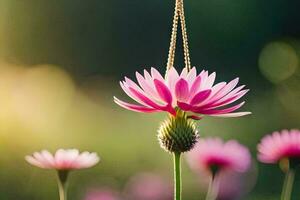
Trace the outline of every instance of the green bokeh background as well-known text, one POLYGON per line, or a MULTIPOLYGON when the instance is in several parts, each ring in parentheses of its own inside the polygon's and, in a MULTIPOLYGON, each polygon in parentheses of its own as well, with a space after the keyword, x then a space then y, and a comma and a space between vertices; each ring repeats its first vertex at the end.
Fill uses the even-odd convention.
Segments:
MULTIPOLYGON (((111 187, 121 191, 130 177, 139 172, 149 171, 171 179, 172 157, 159 148, 156 137, 156 131, 160 121, 165 118, 165 114, 139 114, 124 110, 113 103, 112 99, 114 95, 126 98, 117 82, 124 76, 134 78, 134 72, 154 66, 164 73, 167 56, 173 11, 173 0, 153 0, 149 1, 93 0, 88 1, 70 0, 51 1, 47 0, 0 0, 0 181, 0 199, 19 200, 47 200, 58 199, 54 173, 34 168, 25 163, 24 156, 37 150, 75 147, 84 150, 97 151, 103 160, 97 167, 71 174, 70 182, 70 199, 81 200, 88 187, 111 187)), ((220 1, 186 0, 186 15, 189 34, 192 64, 199 70, 217 71, 217 80, 230 80, 237 77, 252 91, 244 98, 247 102, 243 109, 254 112, 251 116, 230 119, 206 118, 198 122, 201 136, 219 136, 225 139, 236 139, 250 148, 255 161, 256 155, 256 145, 262 136, 275 130, 295 128, 300 128, 300 73, 299 69, 300 57, 300 22, 299 2, 295 1, 275 0, 271 1, 251 0, 238 1, 234 0, 220 1)), ((255 187, 244 199, 255 200, 272 200, 279 199, 284 174, 277 167, 257 163, 258 177, 255 187)), ((183 165, 184 199, 193 200, 201 199, 203 194, 193 174, 184 161, 183 165)), ((182 68, 182 52, 178 50, 176 61, 177 70, 182 68)), ((300 187, 300 174, 296 178, 296 188, 300 187)), ((300 195, 299 190, 294 189, 294 199, 300 195)))

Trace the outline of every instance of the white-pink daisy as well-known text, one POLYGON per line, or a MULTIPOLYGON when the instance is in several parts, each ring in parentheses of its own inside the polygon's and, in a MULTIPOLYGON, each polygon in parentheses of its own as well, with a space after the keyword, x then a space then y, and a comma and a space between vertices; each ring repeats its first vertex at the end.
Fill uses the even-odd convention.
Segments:
POLYGON ((33 155, 25 157, 26 161, 32 165, 42 168, 46 169, 67 170, 81 169, 85 168, 89 168, 97 164, 100 160, 97 154, 95 153, 86 152, 80 153, 79 150, 75 149, 58 149, 54 155, 50 153, 50 152, 46 150, 41 150, 43 151, 33 153, 33 155))

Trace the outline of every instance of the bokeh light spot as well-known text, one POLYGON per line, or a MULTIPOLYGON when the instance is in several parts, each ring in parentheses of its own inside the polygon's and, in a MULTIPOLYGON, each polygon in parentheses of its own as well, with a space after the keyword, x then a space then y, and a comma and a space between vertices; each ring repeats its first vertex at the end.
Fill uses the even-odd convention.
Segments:
POLYGON ((50 65, 39 65, 41 66, 32 67, 26 70, 26 71, 15 86, 13 93, 13 101, 19 120, 33 130, 41 132, 51 129, 51 127, 56 127, 61 121, 66 111, 70 107, 75 91, 75 86, 70 76, 63 70, 58 67, 50 65))
POLYGON ((299 63, 299 60, 296 52, 294 48, 288 44, 283 42, 272 42, 264 47, 260 54, 259 59, 259 67, 263 75, 270 81, 274 83, 278 83, 288 78, 293 75, 297 68, 299 63))

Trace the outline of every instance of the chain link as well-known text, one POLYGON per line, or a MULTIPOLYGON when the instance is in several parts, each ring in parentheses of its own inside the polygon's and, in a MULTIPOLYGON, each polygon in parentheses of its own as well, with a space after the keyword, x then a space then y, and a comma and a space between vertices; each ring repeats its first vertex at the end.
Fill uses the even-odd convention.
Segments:
POLYGON ((177 35, 178 23, 180 8, 180 0, 174 0, 176 1, 175 6, 174 14, 173 23, 172 31, 170 44, 168 57, 167 66, 167 71, 173 67, 174 65, 175 54, 176 48, 177 35))
POLYGON ((189 72, 190 68, 191 70, 191 64, 189 52, 188 39, 186 25, 184 10, 184 7, 183 0, 180 0, 181 4, 180 9, 180 14, 179 12, 181 23, 182 36, 183 42, 184 54, 185 66, 189 72))
POLYGON ((175 58, 176 46, 177 36, 178 24, 179 18, 181 27, 183 44, 184 56, 185 67, 186 67, 188 71, 191 69, 191 64, 189 51, 188 40, 187 34, 185 17, 184 10, 184 5, 183 0, 175 0, 175 7, 173 21, 172 31, 170 44, 168 57, 167 66, 167 71, 173 67, 175 58))

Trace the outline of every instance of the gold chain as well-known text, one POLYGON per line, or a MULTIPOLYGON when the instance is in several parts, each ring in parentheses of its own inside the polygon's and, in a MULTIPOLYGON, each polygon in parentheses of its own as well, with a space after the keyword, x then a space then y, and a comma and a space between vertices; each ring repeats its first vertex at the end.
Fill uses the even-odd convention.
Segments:
POLYGON ((184 5, 183 0, 175 0, 175 7, 174 14, 172 31, 170 45, 168 57, 167 66, 167 71, 173 67, 174 65, 176 46, 177 37, 178 21, 180 17, 183 44, 184 56, 185 66, 189 72, 190 68, 191 70, 191 64, 189 52, 188 40, 186 26, 184 11, 184 5))
POLYGON ((174 65, 175 53, 176 49, 177 31, 178 27, 178 23, 180 8, 180 0, 176 0, 174 13, 173 24, 171 38, 169 50, 167 65, 167 71, 173 67, 174 65))
POLYGON ((184 7, 183 0, 181 0, 181 4, 180 9, 181 9, 179 14, 180 14, 181 25, 182 33, 183 44, 184 52, 185 67, 186 67, 188 71, 191 69, 191 64, 189 52, 188 39, 186 27, 185 16, 184 11, 184 7))

